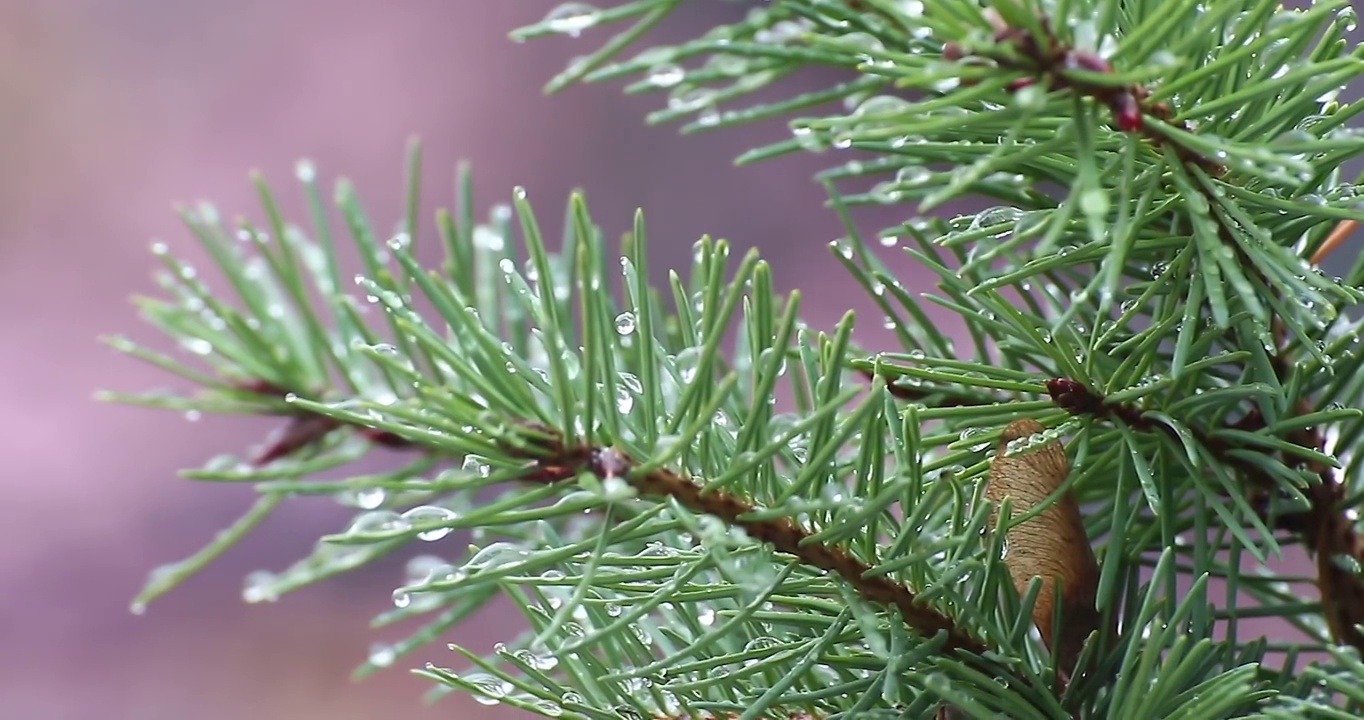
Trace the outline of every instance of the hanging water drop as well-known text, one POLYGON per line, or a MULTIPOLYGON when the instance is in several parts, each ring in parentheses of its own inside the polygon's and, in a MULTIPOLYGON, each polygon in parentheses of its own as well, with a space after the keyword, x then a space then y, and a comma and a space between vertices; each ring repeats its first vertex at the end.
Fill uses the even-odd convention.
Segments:
POLYGON ((485 225, 480 225, 475 227, 472 236, 472 242, 475 248, 486 250, 492 252, 499 252, 504 249, 505 243, 503 236, 492 228, 485 225))
POLYGON ((901 0, 897 4, 897 9, 903 14, 910 18, 919 18, 924 14, 925 4, 920 0, 901 0))
POLYGON ((395 512, 387 510, 374 510, 358 516, 351 524, 347 531, 348 534, 386 533, 391 532, 400 532, 409 529, 410 524, 395 512))
POLYGON ((356 491, 354 497, 356 506, 362 509, 371 510, 379 508, 384 502, 386 498, 386 489, 377 488, 364 488, 356 491))
POLYGON ((792 128, 792 134, 799 146, 807 151, 818 152, 824 150, 824 142, 814 133, 813 129, 807 126, 798 126, 792 128))
POLYGON ((621 414, 627 414, 632 410, 635 401, 632 393, 623 385, 616 388, 616 407, 621 414))
POLYGON ((679 66, 673 63, 663 63, 653 67, 648 74, 648 81, 656 87, 663 88, 672 87, 682 82, 685 78, 685 71, 679 66))
POLYGON ((1102 218, 1107 216, 1111 203, 1108 193, 1103 188, 1089 188, 1081 193, 1079 200, 1080 210, 1090 217, 1102 218))
POLYGON ((624 372, 620 372, 618 376, 623 387, 635 394, 642 394, 643 390, 642 385, 638 377, 630 373, 624 372))
POLYGON ((572 37, 577 37, 582 31, 591 27, 599 21, 601 13, 596 7, 582 2, 566 2, 551 10, 546 16, 543 22, 550 31, 566 34, 572 37))
POLYGON ((186 350, 197 355, 207 355, 211 353, 213 349, 212 344, 207 340, 200 338, 186 338, 181 340, 180 344, 186 350))
MULTIPOLYGON (((447 508, 429 505, 415 506, 401 514, 401 518, 411 525, 425 525, 437 522, 447 522, 456 518, 458 514, 447 508)), ((435 527, 418 532, 417 537, 424 541, 434 541, 442 539, 452 532, 452 528, 446 527, 435 527)))
POLYGON ((915 186, 924 184, 931 180, 933 173, 925 167, 919 166, 907 166, 899 169, 896 173, 896 182, 902 185, 915 186))
POLYGON ((689 112, 701 110, 714 102, 716 91, 710 88, 701 87, 699 88, 681 89, 671 95, 668 101, 668 109, 677 112, 689 112))
POLYGON ((397 653, 395 649, 390 645, 382 643, 376 643, 371 646, 368 658, 369 663, 377 667, 389 667, 396 659, 397 653))
POLYGON ((245 576, 242 594, 243 601, 250 604, 265 602, 274 602, 278 600, 278 594, 276 587, 278 578, 274 573, 264 570, 258 570, 249 573, 245 576))
POLYGON ((891 114, 904 111, 912 106, 908 100, 890 95, 874 95, 862 101, 855 110, 855 115, 878 115, 891 114))
POLYGON ((395 607, 401 609, 409 607, 411 604, 412 599, 410 593, 401 589, 395 589, 392 594, 392 601, 395 607))

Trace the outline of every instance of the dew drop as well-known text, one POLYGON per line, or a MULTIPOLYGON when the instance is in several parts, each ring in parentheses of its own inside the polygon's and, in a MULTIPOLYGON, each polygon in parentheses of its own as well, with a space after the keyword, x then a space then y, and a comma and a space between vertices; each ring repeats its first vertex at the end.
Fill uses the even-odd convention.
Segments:
POLYGON ((855 114, 860 115, 876 115, 891 114, 904 111, 910 107, 910 103, 906 100, 895 96, 887 95, 876 95, 868 98, 860 103, 857 107, 855 114))
POLYGON ((642 394, 643 390, 642 385, 638 377, 630 373, 623 372, 618 374, 623 387, 636 394, 642 394))
POLYGON ((923 0, 901 0, 897 4, 897 9, 909 18, 921 18, 924 12, 925 6, 923 0))
POLYGON ((700 110, 714 103, 716 91, 710 88, 697 88, 683 89, 671 95, 668 101, 668 109, 677 112, 690 112, 700 110))
POLYGON ((347 531, 348 534, 384 533, 405 531, 410 527, 409 523, 395 512, 387 510, 373 510, 358 516, 351 524, 347 531))
POLYGON ((301 159, 295 163, 295 175, 300 182, 309 183, 314 181, 316 177, 316 166, 311 160, 305 159, 301 159))
POLYGON ((656 87, 665 88, 672 87, 682 82, 685 78, 685 71, 679 66, 673 63, 663 63, 653 67, 648 74, 648 81, 656 87))
POLYGON ((474 247, 493 252, 499 252, 503 250, 505 246, 505 242, 503 236, 492 228, 485 225, 479 225, 473 230, 472 240, 474 247))
POLYGON ((824 150, 824 142, 814 133, 813 129, 805 126, 792 127, 792 134, 799 146, 807 151, 818 152, 824 150))
POLYGON ((921 185, 931 180, 933 173, 925 167, 919 166, 907 166, 899 169, 896 173, 896 182, 902 185, 915 186, 921 185))
POLYGON ((633 333, 636 328, 636 320, 634 314, 630 312, 621 312, 615 319, 615 328, 618 333, 623 336, 627 336, 633 333))
POLYGON ((361 509, 372 510, 379 508, 384 502, 386 498, 386 491, 382 488, 366 488, 355 491, 355 505, 361 509))
POLYGON ((395 607, 400 609, 410 607, 412 600, 411 593, 401 589, 395 589, 392 594, 392 601, 395 607))
POLYGON ((242 594, 243 601, 252 604, 264 602, 275 602, 278 598, 278 593, 276 589, 277 577, 274 573, 264 570, 258 570, 249 573, 245 576, 242 594))
POLYGON ((563 33, 576 38, 582 31, 591 27, 599 21, 601 13, 598 9, 591 5, 580 2, 566 2, 551 10, 545 17, 544 22, 548 29, 554 32, 563 33))
POLYGON ((1104 217, 1108 214, 1111 203, 1108 193, 1100 188, 1090 188, 1081 193, 1079 200, 1080 210, 1090 217, 1104 217))
POLYGON ((184 338, 180 343, 185 350, 197 355, 209 355, 213 350, 213 345, 207 340, 200 338, 184 338))
POLYGON ((772 637, 757 637, 748 642, 743 649, 746 651, 764 650, 780 644, 778 640, 772 637))
POLYGON ((370 649, 368 659, 370 664, 379 667, 388 667, 396 660, 397 654, 396 650, 390 645, 382 643, 374 643, 370 649))
POLYGON ((635 401, 632 393, 623 385, 617 387, 616 394, 616 407, 621 414, 627 414, 632 410, 635 401))
MULTIPOLYGON (((447 508, 429 505, 415 506, 401 514, 401 518, 410 524, 417 525, 424 525, 436 522, 447 522, 456 518, 458 514, 447 508)), ((452 532, 452 528, 446 527, 437 527, 418 532, 417 537, 424 541, 434 541, 442 539, 452 532)))
POLYGON ((494 706, 500 704, 500 698, 485 694, 482 692, 472 693, 473 699, 480 704, 487 706, 494 706))

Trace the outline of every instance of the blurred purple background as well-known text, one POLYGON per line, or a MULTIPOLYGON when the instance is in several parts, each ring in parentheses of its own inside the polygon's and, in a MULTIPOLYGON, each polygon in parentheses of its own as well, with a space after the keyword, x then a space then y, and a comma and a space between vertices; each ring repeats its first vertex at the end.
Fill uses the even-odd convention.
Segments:
MULTIPOLYGON (((347 678, 377 638, 364 629, 402 575, 399 561, 262 606, 241 603, 242 575, 257 568, 279 569, 307 552, 317 535, 342 528, 348 513, 327 499, 297 501, 204 573, 135 618, 126 608, 152 566, 189 555, 250 504, 249 491, 177 480, 176 471, 258 442, 275 426, 271 419, 207 418, 194 424, 173 413, 93 403, 96 388, 136 391, 171 385, 169 376, 96 344, 96 335, 124 333, 160 348, 169 345, 135 318, 129 295, 156 292, 147 245, 155 237, 206 266, 171 206, 209 198, 228 216, 261 217, 245 173, 259 167, 281 192, 294 218, 303 219, 292 175, 296 159, 314 158, 327 185, 339 174, 353 178, 378 227, 389 228, 400 214, 403 144, 413 132, 425 139, 426 211, 450 202, 456 161, 473 161, 481 214, 523 183, 554 234, 569 190, 584 186, 596 217, 613 236, 628 227, 634 207, 647 210, 657 270, 682 265, 702 232, 764 248, 782 289, 805 288, 809 323, 826 328, 862 297, 829 258, 826 242, 842 232, 811 175, 835 159, 802 157, 736 169, 731 162, 742 151, 786 135, 779 122, 685 138, 673 126, 646 128, 642 117, 663 102, 662 96, 625 98, 619 84, 576 88, 547 99, 540 89, 571 58, 604 42, 604 31, 515 45, 507 31, 541 18, 556 2, 202 2, 59 0, 0 3, 0 321, 7 350, 0 354, 1 393, 11 408, 3 433, 6 499, 0 518, 0 716, 8 718, 243 718, 512 717, 514 712, 453 697, 427 710, 418 699, 427 685, 403 670, 427 661, 464 666, 441 642, 361 684, 347 678)), ((745 12, 742 3, 687 3, 658 37, 684 38, 745 12)), ((516 633, 514 612, 499 606, 444 638, 483 651, 516 633)), ((865 330, 881 333, 874 316, 865 317, 865 330)))
MULTIPOLYGON (((663 102, 662 96, 625 98, 618 84, 576 88, 547 99, 539 89, 574 56, 599 46, 606 33, 513 44, 506 32, 542 17, 558 0, 503 2, 202 2, 61 0, 43 3, 0 0, 0 319, 8 349, 0 355, 0 395, 12 404, 3 434, 5 499, 0 521, 0 716, 7 718, 234 718, 514 717, 516 713, 454 696, 429 709, 418 700, 427 685, 402 669, 429 661, 463 667, 440 642, 361 684, 346 679, 381 633, 363 631, 401 576, 400 560, 261 606, 241 603, 242 575, 257 568, 278 569, 307 552, 317 535, 341 528, 348 512, 326 499, 294 501, 242 545, 138 618, 126 609, 150 568, 194 552, 250 503, 250 492, 178 480, 175 471, 258 442, 275 426, 269 419, 208 418, 193 424, 174 413, 94 404, 94 389, 142 390, 167 385, 168 376, 95 344, 97 334, 125 333, 159 348, 168 344, 136 320, 129 294, 155 292, 147 244, 155 237, 202 262, 171 206, 210 198, 226 216, 261 216, 245 172, 257 167, 283 191, 287 211, 302 219, 292 179, 295 159, 311 157, 328 185, 338 174, 353 178, 378 227, 390 228, 400 213, 402 147, 413 132, 425 139, 425 219, 453 195, 452 171, 460 158, 473 161, 481 213, 524 184, 552 234, 569 190, 586 187, 594 214, 612 236, 627 228, 635 207, 647 210, 656 270, 682 266, 702 232, 764 249, 781 289, 806 291, 805 316, 813 327, 830 327, 849 306, 863 310, 859 339, 870 345, 887 339, 863 294, 829 259, 826 242, 843 233, 811 175, 837 158, 800 156, 737 169, 730 162, 742 151, 785 136, 778 122, 681 138, 675 126, 646 128, 642 117, 663 102)), ((513 610, 495 606, 442 640, 485 650, 517 632, 513 610)), ((743 3, 687 3, 656 37, 685 38, 746 11, 743 3)), ((894 258, 911 288, 928 279, 894 258)), ((883 211, 867 228, 893 223, 896 211, 883 211)))

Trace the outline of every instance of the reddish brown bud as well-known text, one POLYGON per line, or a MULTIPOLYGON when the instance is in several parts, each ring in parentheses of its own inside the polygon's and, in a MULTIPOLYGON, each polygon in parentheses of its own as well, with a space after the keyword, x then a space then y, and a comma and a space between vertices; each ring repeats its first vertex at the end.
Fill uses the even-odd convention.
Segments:
POLYGON ((1067 69, 1074 69, 1104 73, 1111 72, 1111 67, 1106 60, 1094 53, 1085 50, 1071 49, 1064 55, 1064 64, 1067 69))
POLYGON ((390 431, 373 428, 364 428, 359 432, 364 438, 376 445, 392 448, 407 448, 413 445, 412 441, 397 434, 390 431))
POLYGON ((1140 130, 1143 125, 1143 117, 1141 109, 1132 93, 1122 92, 1115 96, 1111 101, 1111 107, 1117 127, 1124 132, 1134 132, 1140 130))
POLYGON ((331 418, 314 414, 305 414, 292 417, 285 427, 274 435, 252 460, 253 465, 261 466, 294 453, 298 450, 317 442, 340 426, 339 422, 331 418))
POLYGON ((1068 378, 1057 377, 1048 379, 1046 385, 1048 392, 1057 406, 1074 415, 1099 413, 1104 409, 1101 399, 1081 382, 1068 378))
POLYGON ((288 394, 287 390, 271 381, 260 378, 254 378, 249 380, 238 382, 234 384, 235 388, 245 391, 265 395, 283 397, 288 394))

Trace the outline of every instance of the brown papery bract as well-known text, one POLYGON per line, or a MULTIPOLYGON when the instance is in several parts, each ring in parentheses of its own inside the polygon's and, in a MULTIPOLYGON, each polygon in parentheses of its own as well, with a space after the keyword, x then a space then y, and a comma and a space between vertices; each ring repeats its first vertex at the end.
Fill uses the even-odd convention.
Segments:
MULTIPOLYGON (((1095 607, 1099 571, 1090 541, 1085 531, 1077 499, 1069 491, 1029 519, 1007 529, 1004 561, 1020 595, 1025 594, 1033 577, 1042 577, 1042 585, 1033 610, 1033 621, 1064 672, 1073 668, 1086 637, 1099 626, 1100 617, 1095 607), (1053 622, 1059 582, 1062 626, 1056 633, 1053 622), (1059 638, 1059 647, 1053 647, 1054 638, 1059 638)), ((989 475, 984 497, 997 505, 1008 496, 1014 517, 1028 511, 1052 495, 1069 475, 1070 465, 1061 443, 1055 440, 1007 456, 1008 443, 1044 431, 1044 426, 1031 419, 1019 419, 1005 427, 989 475)), ((998 527, 997 510, 992 510, 990 528, 998 527)))

